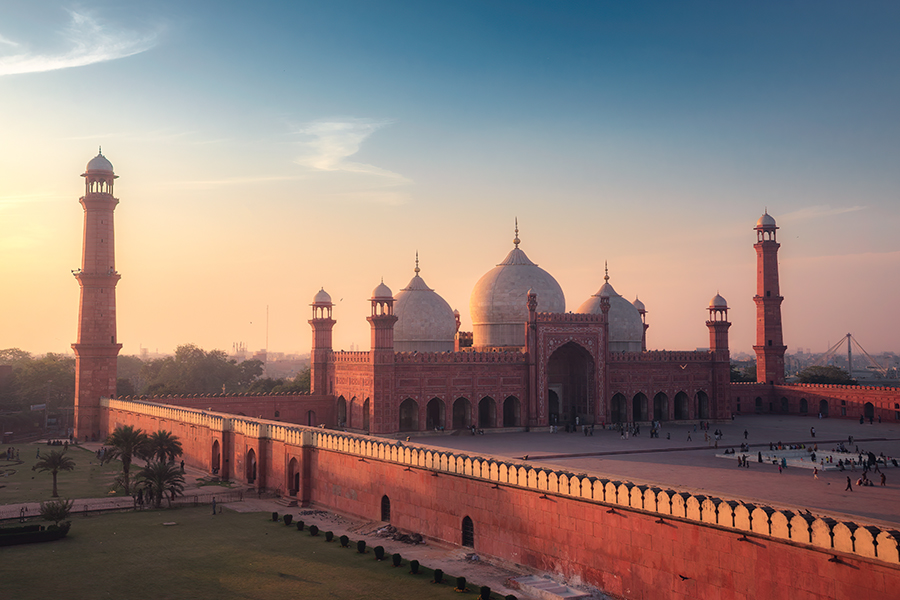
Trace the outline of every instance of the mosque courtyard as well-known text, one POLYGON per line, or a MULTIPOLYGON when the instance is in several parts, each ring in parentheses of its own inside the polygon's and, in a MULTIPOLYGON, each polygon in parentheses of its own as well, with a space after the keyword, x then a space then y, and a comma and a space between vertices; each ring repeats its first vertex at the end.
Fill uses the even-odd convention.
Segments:
POLYGON ((880 474, 869 472, 874 487, 862 487, 855 485, 862 469, 840 471, 833 467, 814 475, 812 468, 789 467, 780 473, 776 465, 757 462, 757 452, 768 453, 770 443, 818 445, 817 458, 832 456, 835 467, 839 459, 858 458, 855 449, 900 459, 900 423, 861 424, 855 420, 788 416, 738 416, 731 422, 710 424, 709 441, 704 441, 704 432, 692 424, 663 423, 659 438, 650 438, 649 427, 642 427, 639 435, 623 439, 617 431, 596 428, 592 436, 585 436, 582 431, 551 433, 547 427, 529 432, 417 436, 409 441, 470 453, 504 457, 520 462, 528 455, 527 462, 556 469, 736 500, 766 504, 775 508, 798 510, 849 520, 855 519, 884 526, 900 527, 900 468, 890 466, 881 469, 886 475, 886 487, 880 487, 880 474), (749 468, 739 468, 737 458, 718 458, 726 448, 739 451, 746 430, 750 457, 749 468), (832 452, 840 441, 847 446, 851 454, 832 452), (712 434, 717 429, 724 433, 716 449, 712 434), (852 492, 845 491, 849 475, 854 483, 852 492), (854 437, 853 445, 848 444, 849 435, 854 437))

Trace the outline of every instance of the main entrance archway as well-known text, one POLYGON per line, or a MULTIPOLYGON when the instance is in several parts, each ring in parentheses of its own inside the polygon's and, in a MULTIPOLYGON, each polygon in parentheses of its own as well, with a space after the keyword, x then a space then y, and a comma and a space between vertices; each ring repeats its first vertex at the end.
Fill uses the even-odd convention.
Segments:
MULTIPOLYGON (((575 342, 568 342, 553 352, 548 361, 548 392, 555 389, 558 397, 558 422, 575 424, 577 416, 582 423, 594 423, 594 361, 589 352, 575 342)), ((552 399, 548 415, 553 415, 552 399)))
POLYGON ((221 462, 221 449, 220 445, 219 440, 214 440, 212 445, 211 458, 211 470, 213 475, 218 475, 220 470, 221 462))

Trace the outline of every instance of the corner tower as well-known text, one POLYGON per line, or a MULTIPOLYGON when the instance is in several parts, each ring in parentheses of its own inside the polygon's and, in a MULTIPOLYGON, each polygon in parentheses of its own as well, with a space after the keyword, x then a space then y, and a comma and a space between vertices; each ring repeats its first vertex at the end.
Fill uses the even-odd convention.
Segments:
POLYGON ((117 343, 115 287, 120 278, 115 268, 113 212, 119 201, 113 195, 114 173, 112 164, 100 153, 88 163, 85 173, 85 195, 79 199, 84 209, 83 254, 81 268, 73 272, 81 288, 77 342, 72 345, 76 358, 75 417, 75 435, 83 439, 98 438, 103 435, 100 429, 100 398, 114 396, 116 392, 117 374, 117 356, 122 345, 117 343))
POLYGON ((757 333, 754 348, 757 360, 757 381, 762 383, 777 384, 784 384, 784 354, 787 348, 783 343, 781 305, 783 299, 780 295, 778 271, 777 253, 780 246, 776 240, 776 232, 778 228, 774 219, 766 212, 758 221, 755 228, 758 240, 754 247, 757 253, 757 294, 754 298, 757 308, 757 333))

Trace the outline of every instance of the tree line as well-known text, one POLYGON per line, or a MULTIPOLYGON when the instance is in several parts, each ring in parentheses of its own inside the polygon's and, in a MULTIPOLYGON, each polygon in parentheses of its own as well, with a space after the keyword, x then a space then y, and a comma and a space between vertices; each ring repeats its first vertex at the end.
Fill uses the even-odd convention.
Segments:
MULTIPOLYGON (((177 347, 174 355, 145 361, 135 356, 119 356, 117 362, 117 396, 291 392, 309 392, 309 368, 305 369, 292 379, 276 379, 263 377, 263 362, 256 360, 247 360, 239 363, 220 350, 206 351, 192 344, 186 344, 177 347)), ((0 424, 4 431, 18 431, 42 427, 38 414, 29 410, 32 405, 46 404, 50 415, 73 406, 75 389, 75 359, 61 354, 49 353, 39 358, 18 348, 0 349, 0 424)))

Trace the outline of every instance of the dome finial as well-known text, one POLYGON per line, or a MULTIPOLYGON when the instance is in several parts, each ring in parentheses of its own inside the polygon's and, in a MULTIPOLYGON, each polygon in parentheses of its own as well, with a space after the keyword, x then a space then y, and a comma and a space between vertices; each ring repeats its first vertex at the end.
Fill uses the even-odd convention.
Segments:
POLYGON ((416 257, 415 261, 416 265, 414 271, 417 277, 420 272, 419 263, 418 251, 416 251, 416 257))
POLYGON ((608 261, 605 261, 605 272, 604 281, 607 282, 609 281, 608 268, 608 261))
POLYGON ((102 146, 98 146, 98 154, 102 155, 102 146))
POLYGON ((520 241, 518 234, 519 230, 518 229, 517 216, 515 219, 515 237, 513 241, 516 248, 518 248, 520 241))

